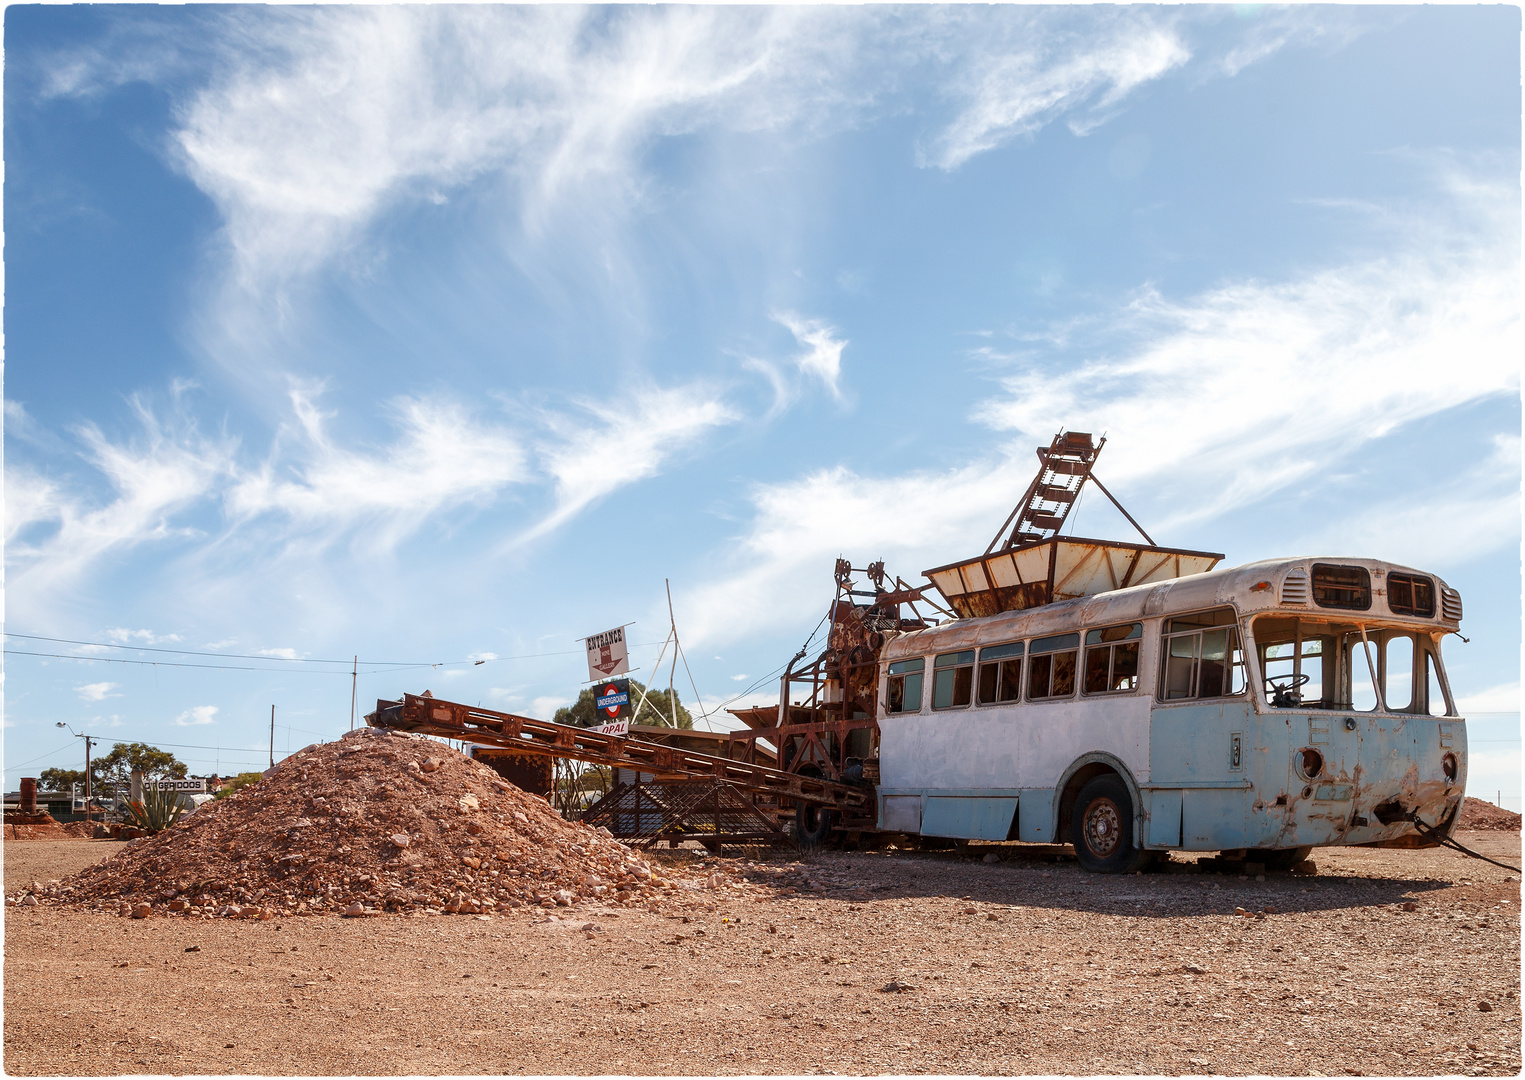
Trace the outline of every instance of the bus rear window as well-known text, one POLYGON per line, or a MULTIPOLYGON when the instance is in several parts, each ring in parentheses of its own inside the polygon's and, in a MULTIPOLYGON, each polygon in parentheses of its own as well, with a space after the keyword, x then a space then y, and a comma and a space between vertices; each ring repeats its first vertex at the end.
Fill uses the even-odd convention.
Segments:
POLYGON ((1036 700, 1068 696, 1074 693, 1079 635, 1072 633, 1034 640, 1029 647, 1028 700, 1036 700))
POLYGON ((1371 585, 1369 572, 1364 567, 1314 564, 1312 568, 1312 584, 1315 603, 1322 607, 1349 610, 1369 610, 1371 606, 1371 585))
POLYGON ((1131 691, 1137 688, 1140 640, 1142 636, 1142 623, 1087 631, 1083 689, 1086 694, 1109 693, 1131 691))
POLYGON ((933 709, 944 709, 964 707, 971 704, 975 656, 975 650, 968 650, 938 656, 934 663, 934 674, 932 704, 933 709))
POLYGON ((887 713, 912 713, 921 712, 923 689, 924 658, 893 662, 889 667, 886 709, 887 713))
POLYGON ((1393 573, 1388 575, 1388 607, 1393 614, 1433 618, 1435 613, 1434 585, 1428 577, 1393 573))

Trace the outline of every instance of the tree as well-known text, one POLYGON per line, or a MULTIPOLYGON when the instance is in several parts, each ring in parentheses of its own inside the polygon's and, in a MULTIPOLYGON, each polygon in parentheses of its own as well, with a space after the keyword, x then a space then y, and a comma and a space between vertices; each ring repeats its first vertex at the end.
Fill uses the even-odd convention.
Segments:
POLYGON ((68 792, 73 784, 79 784, 83 794, 85 779, 85 770, 71 770, 56 768, 50 768, 40 772, 38 779, 42 790, 68 792))
POLYGON ((126 744, 116 743, 108 754, 92 761, 93 785, 128 784, 132 770, 140 770, 146 779, 167 778, 184 779, 188 768, 170 753, 140 742, 126 744))
MULTIPOLYGON (((552 718, 555 723, 581 727, 593 727, 605 721, 597 715, 595 700, 597 692, 604 684, 600 683, 584 689, 572 706, 559 708, 552 718)), ((639 713, 632 718, 632 723, 659 726, 672 726, 673 704, 666 689, 649 691, 641 705, 639 713)), ((681 729, 692 729, 694 725, 692 716, 682 703, 675 689, 672 696, 676 703, 677 727, 681 729)), ((632 708, 640 701, 645 688, 638 680, 629 679, 629 690, 632 708)))

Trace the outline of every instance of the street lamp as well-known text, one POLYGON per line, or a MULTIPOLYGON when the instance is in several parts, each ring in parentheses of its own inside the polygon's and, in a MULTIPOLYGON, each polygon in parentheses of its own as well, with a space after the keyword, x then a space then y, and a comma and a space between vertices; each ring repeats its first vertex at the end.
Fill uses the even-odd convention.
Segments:
POLYGON ((76 733, 66 722, 57 722, 56 727, 67 729, 73 736, 85 739, 85 781, 86 787, 85 810, 87 822, 91 820, 91 785, 90 756, 92 737, 87 734, 76 733))

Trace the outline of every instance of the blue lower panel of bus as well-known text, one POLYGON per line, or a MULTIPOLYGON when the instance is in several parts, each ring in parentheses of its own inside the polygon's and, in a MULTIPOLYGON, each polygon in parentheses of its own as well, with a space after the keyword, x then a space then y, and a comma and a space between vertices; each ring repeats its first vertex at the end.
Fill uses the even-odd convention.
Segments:
POLYGON ((1016 798, 947 797, 928 796, 924 802, 921 824, 921 834, 927 836, 1005 841, 1008 837, 1018 802, 1016 798))
POLYGON ((1018 839, 1027 842, 1051 843, 1055 841, 1053 808, 1054 788, 1028 788, 1019 790, 1018 823, 1018 839))
POLYGON ((1247 846, 1246 819, 1248 792, 1243 789, 1190 789, 1182 791, 1182 849, 1187 850, 1213 850, 1247 846))
POLYGON ((1181 841, 1182 823, 1183 790, 1155 790, 1145 795, 1149 802, 1147 846, 1179 847, 1181 841))

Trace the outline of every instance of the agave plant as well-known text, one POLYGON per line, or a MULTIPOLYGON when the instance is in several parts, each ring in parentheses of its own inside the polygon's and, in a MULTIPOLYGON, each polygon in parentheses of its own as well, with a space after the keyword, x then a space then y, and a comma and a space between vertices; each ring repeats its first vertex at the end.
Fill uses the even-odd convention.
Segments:
POLYGON ((184 812, 184 808, 175 792, 164 789, 150 788, 145 791, 141 801, 130 801, 127 805, 127 812, 133 824, 152 835, 169 828, 175 824, 184 812))

